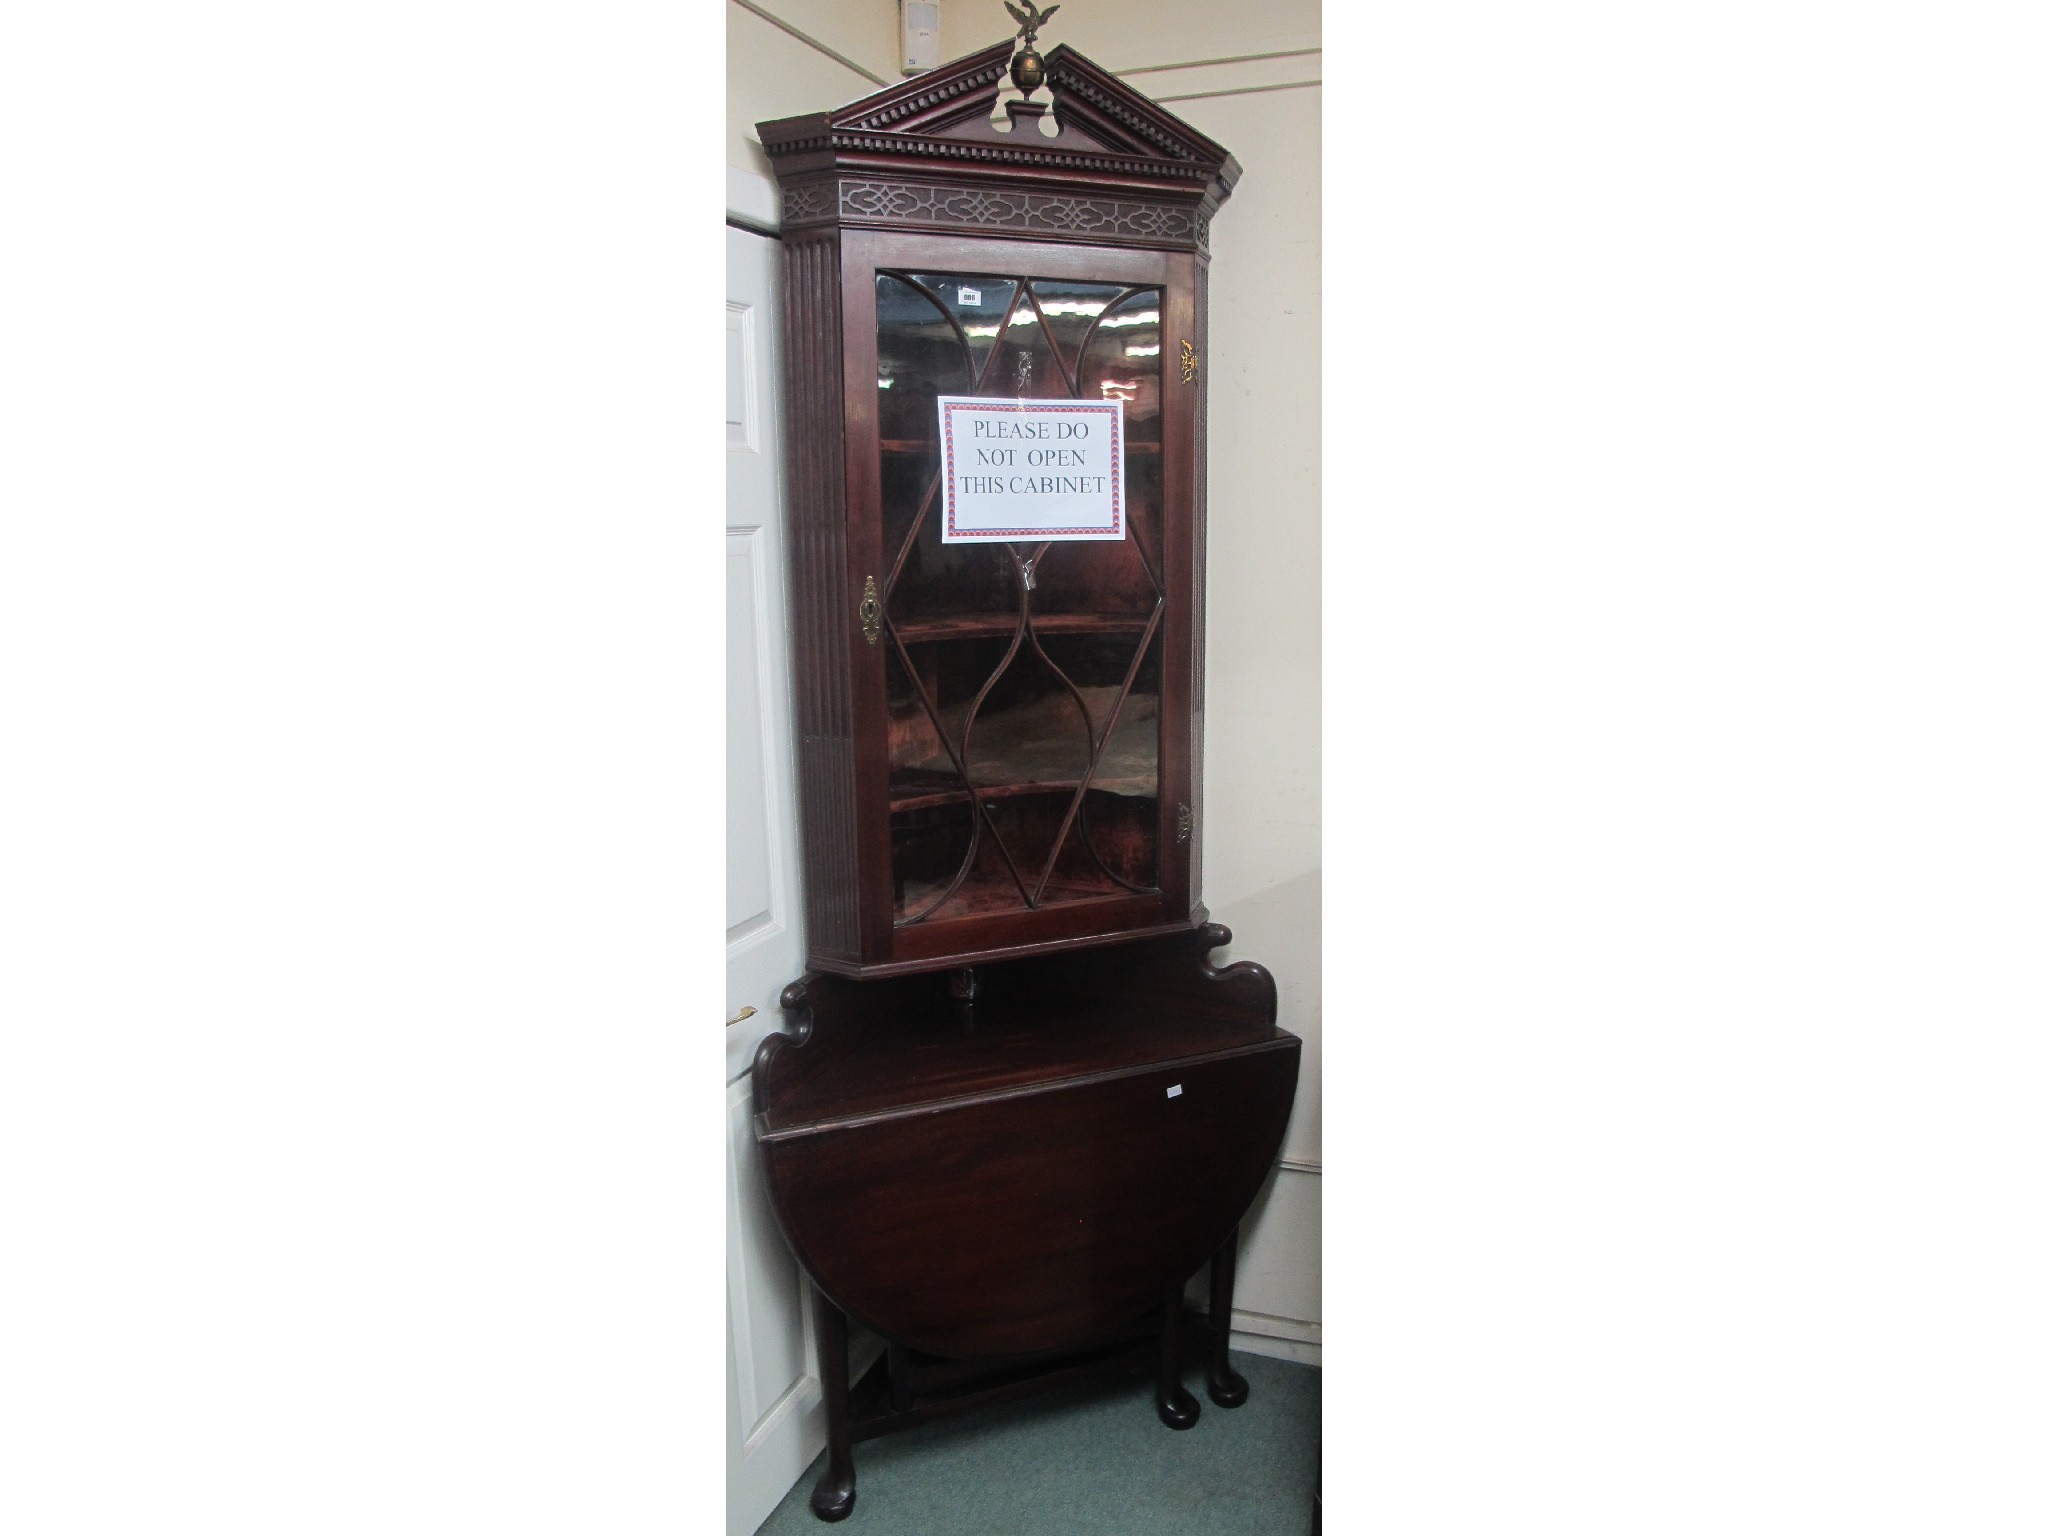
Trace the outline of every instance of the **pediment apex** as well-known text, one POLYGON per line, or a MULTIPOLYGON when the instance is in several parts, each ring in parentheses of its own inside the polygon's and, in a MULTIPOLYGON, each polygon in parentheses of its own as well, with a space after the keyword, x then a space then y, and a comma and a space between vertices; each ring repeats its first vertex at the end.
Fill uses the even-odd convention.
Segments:
POLYGON ((1003 149, 1026 151, 1037 164, 1056 163, 1070 155, 1094 168, 1103 166, 1105 156, 1138 176, 1153 172, 1211 182, 1226 197, 1239 172, 1229 152, 1065 43, 1045 52, 1046 89, 1033 95, 1042 106, 1049 94, 1060 134, 1043 140, 1021 121, 1011 135, 990 126, 1014 50, 1014 40, 1005 40, 832 110, 758 125, 763 145, 772 159, 826 149, 916 155, 924 145, 952 159, 1015 159, 1003 149))

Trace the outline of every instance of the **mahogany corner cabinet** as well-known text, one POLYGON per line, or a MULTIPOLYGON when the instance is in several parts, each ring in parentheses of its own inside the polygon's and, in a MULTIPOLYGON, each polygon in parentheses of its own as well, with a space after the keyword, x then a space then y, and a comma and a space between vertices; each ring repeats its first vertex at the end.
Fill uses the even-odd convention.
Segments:
POLYGON ((755 1130, 778 1223, 812 1284, 830 1453, 811 1506, 825 1520, 853 1510, 853 1442, 1145 1351, 1157 1358, 1159 1416, 1184 1429, 1200 1411, 1181 1385, 1182 1288, 1211 1265, 1211 1401, 1235 1407, 1246 1391, 1226 1358, 1237 1228, 1276 1161, 1295 1092, 1301 1043, 1279 1027, 1273 977, 1249 961, 1215 969, 1207 956, 1231 938, 1200 906, 1208 230, 1240 172, 1229 153, 1068 47, 1038 55, 1029 21, 1020 51, 1008 40, 832 111, 758 126, 781 188, 793 672, 809 972, 782 994, 788 1029, 763 1041, 753 1069, 755 1130), (886 1354, 858 1388, 847 1382, 847 1319, 882 1336, 886 1354))

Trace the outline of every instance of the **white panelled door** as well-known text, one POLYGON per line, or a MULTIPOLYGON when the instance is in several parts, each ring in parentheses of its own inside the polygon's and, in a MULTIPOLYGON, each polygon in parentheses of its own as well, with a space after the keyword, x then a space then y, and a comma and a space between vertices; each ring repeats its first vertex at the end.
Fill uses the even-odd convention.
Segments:
POLYGON ((724 1101, 727 1125, 726 1250, 728 1405, 727 1536, 751 1536, 824 1445, 823 1409, 808 1327, 807 1288, 774 1223, 752 1138, 748 1070, 758 1040, 781 1025, 777 996, 804 968, 788 679, 785 547, 779 402, 779 241, 731 228, 727 230, 726 376, 727 423, 726 570, 726 1019, 724 1101))

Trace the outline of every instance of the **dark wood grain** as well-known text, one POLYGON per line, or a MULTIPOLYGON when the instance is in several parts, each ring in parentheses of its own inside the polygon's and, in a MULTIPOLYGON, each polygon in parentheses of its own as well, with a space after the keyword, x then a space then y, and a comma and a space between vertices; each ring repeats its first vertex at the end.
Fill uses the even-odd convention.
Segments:
POLYGON ((1159 1066, 800 1130, 761 1142, 778 1213, 797 1257, 837 1305, 879 1333, 931 1352, 963 1356, 1010 1355, 1093 1340, 1156 1304, 1162 1286, 1184 1283, 1215 1250, 1249 1205, 1279 1148, 1298 1073, 1299 1041, 1284 1035, 1263 1046, 1159 1066))
POLYGON ((1248 1399, 1249 1382, 1230 1365, 1229 1354, 1238 1240, 1238 1231, 1234 1227, 1211 1259, 1209 1315, 1212 1333, 1206 1374, 1209 1396, 1219 1407, 1236 1408, 1248 1399))
MULTIPOLYGON (((1188 425, 1191 435, 1192 470, 1189 483, 1191 596, 1188 606, 1189 627, 1185 642, 1190 651, 1187 732, 1188 749, 1187 802, 1194 818, 1188 846, 1185 879, 1195 901, 1203 890, 1206 713, 1205 708, 1207 562, 1207 383, 1203 384, 1188 425)), ((1194 289, 1193 319, 1198 353, 1203 362, 1202 379, 1208 378, 1208 260, 1197 262, 1193 275, 1194 289)))
POLYGON ((854 1504, 853 1442, 1011 1398, 1125 1359, 1134 1342, 1154 1349, 1157 1414, 1170 1429, 1194 1425, 1201 1406, 1182 1384, 1181 1288, 1204 1261, 1211 1263, 1210 1397, 1223 1406, 1245 1400, 1226 1358, 1237 1226, 1277 1156, 1298 1077, 1300 1041, 1276 1027, 1277 991, 1269 972, 1251 962, 1211 966, 1209 952, 1232 941, 1226 927, 1207 922, 1189 931, 937 973, 858 979, 813 972, 783 991, 788 1028, 762 1041, 753 1072, 755 1128, 779 1225, 814 1285, 829 1454, 811 1501, 820 1518, 842 1519, 854 1504), (850 1315, 886 1339, 886 1359, 853 1402, 845 1383, 845 1321, 850 1315))
POLYGON ((1155 1391, 1155 1407, 1161 1420, 1169 1429, 1184 1430, 1193 1427, 1200 1415, 1200 1404, 1184 1387, 1182 1379, 1183 1329, 1183 1299, 1180 1287, 1174 1286, 1169 1289, 1162 1311, 1163 1315, 1159 1336, 1158 1374, 1155 1391))
POLYGON ((826 1296, 813 1292, 814 1331, 822 1394, 827 1416, 827 1460, 809 1500, 813 1512, 821 1521, 841 1521, 851 1515, 856 1497, 855 1474, 851 1455, 852 1437, 848 1407, 848 1364, 846 1318, 826 1296))
MULTIPOLYGON (((940 618, 897 622, 894 627, 907 644, 953 639, 998 637, 1006 635, 1014 620, 989 615, 967 614, 940 618)), ((1112 612, 1042 612, 1035 613, 1034 624, 1041 634, 1096 634, 1141 633, 1147 626, 1150 615, 1112 612)))
POLYGON ((1177 1017, 1192 1015, 1272 1026, 1278 1017, 1277 983, 1266 968, 1254 961, 1239 961, 1220 969, 1209 964, 1208 952, 1232 944, 1232 931, 1224 924, 1204 922, 1186 934, 1104 948, 1075 948, 1016 971, 1017 985, 1034 989, 1049 999, 1109 998, 1119 1000, 1134 1013, 1164 1012, 1177 1017))
POLYGON ((838 109, 759 124, 756 129, 784 187, 783 228, 819 224, 928 229, 965 227, 985 239, 1014 235, 1089 243, 1205 250, 1209 220, 1238 178, 1239 166, 1222 147, 1064 44, 1046 53, 1047 81, 1060 134, 1046 139, 1027 121, 1002 132, 989 124, 1008 55, 1008 44, 997 44, 838 109))
POLYGON ((1066 1092, 1083 1078, 1103 1078, 1267 1049, 1274 1039, 1268 1030, 1262 1039, 1235 1025, 1189 1015, 1132 1019, 1126 1005, 1102 1000, 1054 1014, 1021 1010, 987 999, 975 1003, 976 1025, 972 1035, 963 1035, 948 1014, 906 1022, 906 1038, 859 1051, 817 1052, 811 1074, 791 1084, 759 1124, 760 1138, 767 1143, 955 1103, 981 1103, 996 1095, 1066 1092))
POLYGON ((856 980, 827 973, 806 975, 781 995, 789 1029, 766 1037, 758 1049, 751 1083, 758 1135, 768 1137, 882 1111, 898 1110, 1265 1045, 1276 1039, 1277 989, 1270 973, 1253 961, 1213 968, 1207 953, 1232 942, 1228 927, 1210 922, 1191 932, 981 966, 976 969, 976 1029, 969 1035, 957 1027, 953 972, 921 972, 856 980))
POLYGON ((827 231, 784 241, 785 406, 789 419, 803 428, 787 432, 790 591, 800 814, 804 830, 806 940, 813 963, 857 964, 862 952, 858 919, 857 794, 853 771, 854 721, 851 692, 849 639, 856 603, 843 578, 847 529, 844 512, 844 418, 838 292, 838 239, 827 231))
MULTIPOLYGON (((887 580, 881 518, 879 408, 876 401, 877 350, 873 239, 860 230, 842 233, 837 277, 842 343, 843 500, 835 510, 843 519, 849 562, 838 574, 851 600, 869 579, 887 580)), ((850 696, 857 724, 852 745, 855 786, 854 815, 859 862, 852 874, 859 914, 860 956, 863 964, 888 955, 895 908, 889 891, 890 829, 886 806, 888 779, 886 645, 865 641, 851 643, 850 696)))
POLYGON ((958 933, 930 942, 933 958, 923 958, 913 946, 900 946, 906 958, 874 964, 838 963, 826 958, 812 957, 816 972, 877 979, 933 971, 936 967, 1012 960, 1068 951, 1073 947, 1108 946, 1164 935, 1183 934, 1201 926, 1202 909, 1189 919, 1157 918, 1165 903, 1153 899, 1139 909, 1116 913, 1112 922, 1096 922, 1092 913, 1071 914, 1062 909, 1027 916, 1045 920, 1034 925, 1006 917, 997 920, 986 934, 958 933), (971 947, 978 937, 982 947, 971 947))
POLYGON ((1199 639, 1202 631, 1201 588, 1196 579, 1195 552, 1202 534, 1195 458, 1202 415, 1202 388, 1183 384, 1176 358, 1180 338, 1195 333, 1195 258, 1190 255, 1170 259, 1170 274, 1162 307, 1161 352, 1168 364, 1162 375, 1162 429, 1168 449, 1161 460, 1166 508, 1164 557, 1168 588, 1180 599, 1168 607, 1162 672, 1160 786, 1161 813, 1160 880, 1165 888, 1187 890, 1191 901, 1200 900, 1194 854, 1201 834, 1194 757, 1197 748, 1194 691, 1199 639), (1180 810, 1183 805, 1197 815, 1183 837, 1180 810))
POLYGON ((785 991, 795 1029, 763 1041, 754 1074, 756 1125, 776 1214, 799 1261, 836 1305, 885 1337, 931 1353, 961 1357, 1022 1355, 1088 1343, 1139 1317, 1218 1252, 1276 1159, 1298 1075, 1300 1041, 1275 1027, 1272 978, 1254 964, 1210 968, 1205 953, 1229 934, 1210 924, 1193 934, 977 968, 970 1026, 945 975, 856 980, 813 974, 785 991))
MULTIPOLYGON (((889 804, 892 811, 927 809, 943 805, 964 804, 969 798, 967 790, 956 785, 940 786, 922 783, 900 771, 891 777, 889 804)), ((982 802, 1023 795, 1050 794, 1069 796, 1082 785, 1079 779, 1047 778, 979 786, 976 792, 982 802)), ((1066 895, 1054 890, 1055 899, 1086 900, 1099 898, 1120 899, 1126 892, 1103 878, 1065 882, 1066 895)), ((1000 910, 1007 911, 1014 906, 1014 898, 1005 895, 1000 910)))

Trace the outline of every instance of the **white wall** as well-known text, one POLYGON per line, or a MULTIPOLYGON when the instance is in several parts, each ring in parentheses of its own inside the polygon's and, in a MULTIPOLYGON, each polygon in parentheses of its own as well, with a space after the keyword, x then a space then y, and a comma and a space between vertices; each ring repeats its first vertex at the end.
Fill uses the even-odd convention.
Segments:
MULTIPOLYGON (((1212 226, 1209 428, 1209 563, 1204 895, 1215 919, 1232 927, 1235 943, 1220 959, 1254 958, 1272 970, 1280 986, 1280 1023, 1303 1038, 1303 1071, 1278 1177, 1254 1208, 1240 1268, 1237 1328, 1317 1346, 1320 1339, 1320 1173, 1322 1152, 1321 667, 1321 413, 1320 87, 1232 91, 1231 87, 1317 78, 1319 55, 1130 76, 1147 94, 1170 96, 1185 88, 1229 93, 1165 104, 1237 155, 1245 174, 1212 226)), ((1233 51, 1265 52, 1278 37, 1247 37, 1233 51)), ((1269 24, 1289 25, 1286 6, 1269 24)))
MULTIPOLYGON (((1233 928, 1236 942, 1220 959, 1254 958, 1272 969, 1280 985, 1281 1023, 1304 1040, 1303 1073, 1279 1171, 1253 1209, 1240 1268, 1236 1321, 1244 1344, 1316 1359, 1320 1341, 1321 987, 1321 232, 1320 6, 1313 0, 1130 0, 1075 2, 1055 16, 1040 45, 1068 42, 1233 151, 1245 172, 1212 228, 1210 341, 1209 629, 1203 895, 1215 919, 1233 928)), ((862 70, 891 82, 900 78, 896 0, 728 0, 728 165, 768 174, 752 124, 840 104, 879 88, 862 70), (810 43, 760 17, 767 10, 810 43)), ((1015 32, 1000 0, 944 0, 940 56, 953 59, 1015 32)))
POLYGON ((727 165, 766 176, 772 173, 753 126, 760 122, 823 110, 851 101, 903 78, 900 67, 899 26, 896 0, 751 0, 745 5, 729 0, 726 6, 726 73, 727 165))

